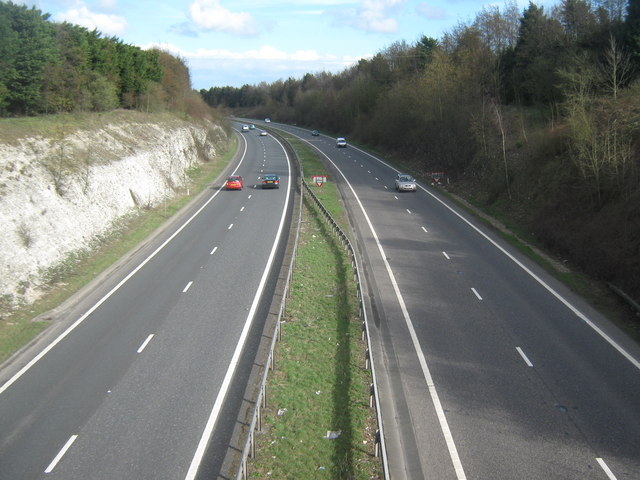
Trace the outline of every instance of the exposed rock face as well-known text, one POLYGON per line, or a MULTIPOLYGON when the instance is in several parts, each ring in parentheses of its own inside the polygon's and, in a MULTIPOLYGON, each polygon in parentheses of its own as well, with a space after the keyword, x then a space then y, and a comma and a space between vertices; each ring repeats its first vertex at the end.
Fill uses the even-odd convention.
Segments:
POLYGON ((20 139, 15 145, 0 144, 0 297, 4 306, 29 303, 37 298, 51 271, 80 252, 90 250, 105 236, 112 232, 122 220, 143 208, 152 207, 187 187, 189 179, 187 172, 202 162, 213 158, 226 147, 228 139, 224 130, 215 124, 201 125, 177 121, 164 124, 139 123, 108 125, 94 131, 82 130, 58 139, 42 137, 20 139))

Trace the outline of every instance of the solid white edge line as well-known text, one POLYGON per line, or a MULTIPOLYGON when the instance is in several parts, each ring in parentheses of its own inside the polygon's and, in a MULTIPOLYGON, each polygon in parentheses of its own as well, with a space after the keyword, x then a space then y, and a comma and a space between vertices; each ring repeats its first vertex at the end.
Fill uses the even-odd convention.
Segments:
POLYGON ((184 288, 182 292, 182 293, 186 293, 189 290, 193 283, 193 281, 190 281, 184 288))
MULTIPOLYGON (((266 283, 270 269, 274 260, 278 245, 282 232, 290 197, 290 188, 287 188, 287 194, 276 237, 269 257, 244 326, 230 363, 217 396, 193 458, 186 476, 184 480, 194 480, 206 450, 206 447, 213 432, 219 414, 230 385, 231 381, 236 369, 257 309, 258 304, 266 283)), ((291 165, 289 157, 283 145, 273 136, 283 150, 287 161, 289 178, 291 178, 291 165)))
MULTIPOLYGON (((188 225, 220 192, 223 187, 220 187, 196 212, 153 252, 96 303, 84 314, 70 326, 4 384, 0 388, 0 395, 5 391, 68 335, 128 281, 132 277, 152 259, 188 225)), ((246 157, 247 146, 246 142, 242 136, 240 137, 244 143, 244 151, 240 160, 231 175, 234 175, 246 157)))
POLYGON ((516 347, 517 352, 518 352, 527 365, 527 366, 532 367, 534 366, 527 356, 520 347, 516 347))
POLYGON ((154 334, 150 334, 142 344, 137 351, 137 353, 142 353, 142 352, 146 347, 150 341, 151 341, 154 336, 154 334))
MULTIPOLYGON (((348 186, 360 208, 367 223, 377 246, 401 308, 405 322, 407 326, 426 382, 449 453, 456 474, 457 480, 466 480, 466 476, 442 406, 434 383, 418 338, 402 295, 383 248, 368 215, 354 189, 337 165, 323 152, 317 149, 338 171, 348 186)), ((314 146, 303 139, 301 139, 310 145, 314 146)))
MULTIPOLYGON (((635 367, 640 370, 640 360, 636 359, 614 340, 610 337, 584 314, 527 267, 513 256, 465 217, 428 190, 420 185, 417 186, 447 209, 457 216, 488 241, 497 249, 529 275, 544 288, 578 317, 583 321, 599 335, 622 355, 635 367)), ((353 148, 370 157, 397 173, 401 172, 382 160, 361 149, 354 147, 353 148)))
POLYGON ((604 471, 609 479, 612 480, 617 480, 616 476, 613 473, 609 468, 602 458, 596 458, 596 459, 598 463, 604 471))
POLYGON ((71 446, 75 441, 79 435, 72 435, 47 468, 43 473, 51 473, 56 466, 66 453, 71 446))

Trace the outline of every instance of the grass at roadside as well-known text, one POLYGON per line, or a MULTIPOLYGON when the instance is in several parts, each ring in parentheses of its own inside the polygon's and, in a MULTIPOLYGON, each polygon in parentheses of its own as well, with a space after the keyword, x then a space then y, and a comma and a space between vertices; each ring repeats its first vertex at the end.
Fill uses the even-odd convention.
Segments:
MULTIPOLYGON (((268 406, 263 415, 263 431, 257 437, 257 454, 251 465, 250 478, 307 479, 362 479, 381 478, 381 463, 373 456, 376 425, 375 411, 368 406, 371 373, 364 369, 365 344, 361 339, 359 308, 351 265, 346 252, 312 202, 305 201, 303 207, 303 225, 294 274, 291 294, 282 328, 282 341, 276 346, 276 369, 268 380, 268 406)), ((334 183, 329 183, 314 190, 335 219, 346 223, 334 183)), ((322 174, 326 170, 309 149, 299 142, 291 140, 303 162, 306 175, 322 174)))
POLYGON ((140 210, 104 239, 96 250, 91 252, 83 252, 70 258, 51 272, 52 282, 43 296, 34 303, 0 319, 0 362, 5 360, 50 324, 44 314, 58 306, 139 244, 215 179, 228 163, 236 148, 235 142, 226 154, 202 165, 190 172, 191 184, 189 195, 184 191, 165 204, 146 210, 140 210))

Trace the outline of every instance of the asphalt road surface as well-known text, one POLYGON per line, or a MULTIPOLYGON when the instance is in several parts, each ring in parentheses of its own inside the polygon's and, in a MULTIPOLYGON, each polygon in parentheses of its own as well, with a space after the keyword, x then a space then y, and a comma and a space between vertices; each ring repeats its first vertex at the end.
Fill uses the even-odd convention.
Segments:
POLYGON ((281 145, 273 138, 253 131, 241 134, 239 158, 234 173, 245 177, 245 189, 227 192, 215 184, 156 237, 94 285, 81 300, 55 316, 57 321, 26 351, 3 366, 0 372, 0 479, 195 479, 199 470, 206 470, 207 479, 216 475, 233 428, 238 409, 273 292, 291 212, 291 164, 281 145), (282 188, 270 190, 255 188, 261 173, 280 174, 282 188))
POLYGON ((370 327, 372 332, 390 474, 392 479, 550 479, 575 480, 640 479, 640 353, 637 345, 576 296, 429 185, 420 185, 416 193, 398 193, 394 189, 395 168, 355 147, 337 148, 333 137, 311 135, 309 130, 274 123, 270 125, 297 135, 315 148, 331 167, 330 179, 339 185, 353 224, 355 241, 363 261, 368 290, 370 327))

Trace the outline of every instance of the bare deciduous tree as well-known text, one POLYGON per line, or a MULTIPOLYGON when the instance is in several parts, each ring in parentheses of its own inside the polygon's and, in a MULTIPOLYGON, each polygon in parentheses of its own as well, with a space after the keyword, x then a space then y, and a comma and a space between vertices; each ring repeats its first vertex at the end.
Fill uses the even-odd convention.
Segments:
POLYGON ((629 55, 619 44, 613 35, 609 36, 609 46, 605 52, 602 67, 605 83, 608 89, 611 93, 614 99, 616 99, 620 88, 628 83, 630 79, 632 71, 631 59, 629 55))

